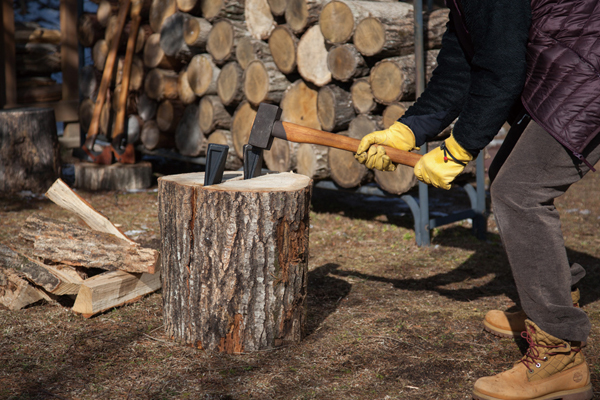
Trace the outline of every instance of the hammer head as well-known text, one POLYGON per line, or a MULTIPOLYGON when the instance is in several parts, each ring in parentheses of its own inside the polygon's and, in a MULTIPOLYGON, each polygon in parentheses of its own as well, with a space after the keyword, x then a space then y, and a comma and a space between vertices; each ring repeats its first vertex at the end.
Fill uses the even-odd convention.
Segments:
POLYGON ((265 103, 260 103, 250 134, 248 142, 255 149, 270 150, 273 140, 272 133, 275 122, 280 119, 282 110, 278 106, 265 103))

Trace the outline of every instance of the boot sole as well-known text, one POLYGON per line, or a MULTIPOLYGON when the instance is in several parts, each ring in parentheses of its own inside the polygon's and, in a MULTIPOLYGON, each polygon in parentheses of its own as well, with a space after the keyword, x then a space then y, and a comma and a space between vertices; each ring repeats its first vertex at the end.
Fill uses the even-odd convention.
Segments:
POLYGON ((521 332, 517 332, 509 330, 504 330, 496 327, 490 324, 485 320, 483 321, 484 329, 486 331, 496 336, 507 338, 517 338, 521 337, 521 332))
MULTIPOLYGON (((564 391, 557 392, 549 394, 539 397, 527 399, 521 398, 524 400, 560 400, 558 399, 567 400, 588 400, 592 399, 594 394, 593 389, 591 383, 586 386, 582 388, 564 391)), ((472 394, 472 398, 475 400, 506 400, 501 398, 489 396, 478 392, 475 389, 472 394)))

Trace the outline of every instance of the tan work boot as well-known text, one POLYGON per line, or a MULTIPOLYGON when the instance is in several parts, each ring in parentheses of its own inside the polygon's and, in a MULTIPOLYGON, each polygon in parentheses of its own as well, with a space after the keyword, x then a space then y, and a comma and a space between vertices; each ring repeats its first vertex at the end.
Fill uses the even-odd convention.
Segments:
POLYGON ((479 400, 552 400, 556 399, 571 400, 587 400, 592 399, 593 393, 588 366, 582 353, 579 342, 568 342, 554 337, 543 331, 530 320, 525 320, 526 332, 522 335, 528 341, 529 345, 527 352, 519 362, 511 369, 494 376, 481 378, 476 381, 473 392, 473 398, 479 400))
MULTIPOLYGON (((505 312, 497 310, 491 310, 486 315, 483 322, 485 330, 497 336, 504 337, 520 337, 522 332, 525 331, 525 321, 528 317, 523 310, 515 312, 505 312)), ((574 307, 579 307, 580 293, 579 288, 571 292, 574 307)))

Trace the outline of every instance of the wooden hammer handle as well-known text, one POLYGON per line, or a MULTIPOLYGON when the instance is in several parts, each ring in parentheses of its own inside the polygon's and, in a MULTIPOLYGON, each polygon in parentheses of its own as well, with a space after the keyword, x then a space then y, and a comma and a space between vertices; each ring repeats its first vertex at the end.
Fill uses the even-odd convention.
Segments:
MULTIPOLYGON (((281 122, 285 132, 285 137, 277 133, 277 128, 273 132, 274 136, 293 142, 300 143, 307 143, 332 147, 356 153, 360 140, 340 135, 322 131, 287 122, 281 122)), ((423 155, 396 149, 388 146, 383 146, 387 154, 394 163, 405 165, 413 167, 423 155)))

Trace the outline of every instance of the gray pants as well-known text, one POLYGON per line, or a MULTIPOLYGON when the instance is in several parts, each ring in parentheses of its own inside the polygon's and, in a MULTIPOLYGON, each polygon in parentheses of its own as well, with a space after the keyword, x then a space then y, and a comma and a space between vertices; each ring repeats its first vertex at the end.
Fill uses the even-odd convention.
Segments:
MULTIPOLYGON (((582 267, 576 264, 571 266, 568 259, 560 223, 559 214, 554 205, 554 199, 564 194, 571 185, 579 181, 590 169, 577 159, 535 122, 531 121, 518 140, 512 140, 514 149, 500 152, 508 155, 506 159, 494 160, 492 167, 498 171, 491 186, 492 207, 503 244, 505 248, 516 284, 522 307, 530 319, 546 332, 560 339, 571 341, 586 341, 590 330, 590 321, 583 310, 573 307, 571 296, 571 287, 586 274, 582 267)), ((600 159, 599 136, 589 145, 585 157, 594 166, 600 159)))

